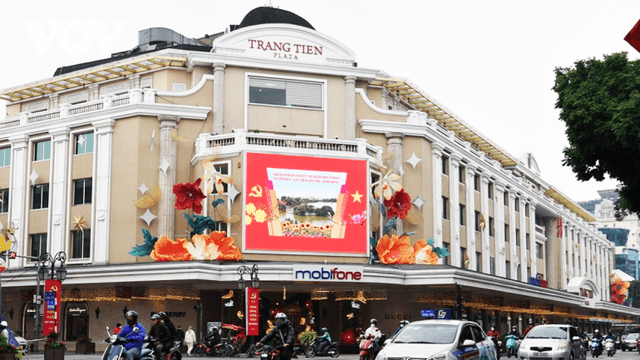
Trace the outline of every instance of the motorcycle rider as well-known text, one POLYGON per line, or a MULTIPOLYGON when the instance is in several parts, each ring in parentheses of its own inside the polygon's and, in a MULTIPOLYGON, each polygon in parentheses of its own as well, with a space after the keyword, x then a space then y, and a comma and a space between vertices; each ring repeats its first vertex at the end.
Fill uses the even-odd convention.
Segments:
POLYGON ((6 340, 7 338, 7 343, 9 340, 8 323, 6 321, 2 321, 1 323, 0 321, 0 335, 5 336, 6 340))
POLYGON ((529 322, 529 326, 525 330, 523 334, 523 337, 527 337, 526 336, 530 330, 534 327, 533 320, 531 319, 529 319, 528 324, 529 322))
POLYGON ((592 341, 598 341, 600 353, 602 353, 603 349, 603 338, 601 333, 600 333, 599 329, 595 329, 594 333, 592 337, 592 341))
POLYGON ((410 323, 408 320, 404 320, 400 322, 399 326, 395 332, 394 335, 395 336, 402 328, 410 323))
POLYGON ((331 343, 331 338, 327 328, 325 327, 324 327, 320 330, 324 333, 323 334, 317 338, 318 342, 318 354, 321 354, 325 352, 325 351, 331 343))
POLYGON ((210 348, 212 348, 220 342, 221 338, 221 336, 219 330, 217 326, 214 326, 210 328, 210 335, 206 336, 203 342, 204 343, 210 348))
POLYGON ((127 360, 131 360, 140 355, 143 341, 146 335, 146 331, 143 325, 138 322, 138 315, 136 311, 130 310, 125 314, 126 324, 118 335, 118 339, 123 342, 124 342, 125 354, 127 360), (137 333, 133 331, 134 328, 139 328, 137 333))
POLYGON ((608 333, 605 337, 604 340, 610 339, 615 341, 615 337, 612 331, 610 329, 608 333))
POLYGON ((365 332, 365 339, 371 337, 373 342, 373 358, 375 359, 376 356, 380 349, 379 340, 381 339, 382 335, 381 331, 377 327, 377 321, 374 317, 370 321, 371 325, 370 326, 365 332))
MULTIPOLYGON (((171 336, 171 346, 173 346, 173 344, 176 340, 177 335, 177 331, 174 325, 169 317, 164 311, 159 311, 158 314, 164 322, 165 326, 166 325, 170 332, 171 336)), ((176 358, 179 360, 183 359, 182 358, 180 351, 176 351, 176 358)), ((169 350, 168 348, 167 351, 169 350)))
POLYGON ((266 343, 275 338, 278 346, 282 346, 281 355, 280 354, 281 360, 290 360, 293 353, 292 351, 295 339, 295 331, 292 325, 286 317, 285 313, 278 313, 275 318, 276 326, 272 331, 264 336, 255 346, 259 348, 262 343, 266 343))
POLYGON ((513 335, 517 337, 515 338, 520 338, 520 335, 518 331, 517 332, 517 328, 514 324, 514 326, 512 326, 511 331, 507 334, 509 335, 513 335))
POLYGON ((157 354, 157 358, 160 358, 163 353, 163 350, 167 352, 171 349, 172 341, 169 329, 161 318, 160 314, 155 314, 151 316, 152 325, 149 332, 149 336, 155 340, 155 354, 157 354))
POLYGON ((496 339, 498 339, 500 337, 499 333, 495 328, 495 326, 491 326, 491 330, 487 333, 487 336, 490 336, 496 339))

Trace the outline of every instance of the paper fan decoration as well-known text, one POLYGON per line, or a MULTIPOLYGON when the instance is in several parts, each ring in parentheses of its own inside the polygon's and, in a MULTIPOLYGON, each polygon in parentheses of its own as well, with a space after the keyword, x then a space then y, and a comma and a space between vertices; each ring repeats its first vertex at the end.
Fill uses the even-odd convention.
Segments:
POLYGON ((187 140, 187 138, 183 136, 178 134, 176 130, 172 130, 171 132, 173 140, 179 142, 183 142, 187 140))
POLYGON ((233 298, 234 294, 234 291, 233 290, 229 290, 229 293, 226 294, 221 297, 223 299, 229 299, 233 298))
POLYGON ((237 215, 231 215, 229 216, 228 208, 225 206, 216 206, 215 209, 217 216, 218 216, 226 223, 234 223, 240 221, 241 218, 237 215))
POLYGON ((76 215, 78 216, 74 216, 73 225, 73 230, 76 231, 80 232, 86 229, 87 229, 87 225, 85 219, 84 221, 83 215, 76 215))
POLYGON ((0 252, 3 252, 8 251, 11 249, 12 245, 12 241, 7 237, 6 237, 2 234, 0 234, 0 252))
POLYGON ((157 183, 150 191, 148 195, 144 195, 140 197, 134 201, 134 205, 138 208, 143 209, 149 208, 156 205, 159 201, 161 196, 161 191, 157 183))
POLYGON ((465 260, 464 265, 465 263, 465 268, 469 269, 468 268, 470 263, 470 258, 468 253, 466 253, 465 256, 465 260))
POLYGON ((483 213, 482 215, 481 213, 480 218, 480 223, 479 225, 481 232, 485 230, 484 229, 486 225, 486 221, 483 213))

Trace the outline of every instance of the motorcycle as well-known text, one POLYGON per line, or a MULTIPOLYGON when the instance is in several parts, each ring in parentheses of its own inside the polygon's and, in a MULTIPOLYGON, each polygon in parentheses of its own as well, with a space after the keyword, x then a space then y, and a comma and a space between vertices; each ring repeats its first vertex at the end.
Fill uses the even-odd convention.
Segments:
POLYGON ((256 355, 258 355, 261 360, 279 360, 281 355, 282 346, 274 347, 267 345, 263 345, 257 352, 256 350, 256 355))
POLYGON ((616 352, 614 340, 612 339, 606 339, 604 343, 605 349, 607 353, 607 356, 613 356, 615 353, 616 352))
POLYGON ((309 346, 305 349, 305 356, 309 358, 315 357, 316 355, 321 356, 329 356, 333 358, 339 357, 339 353, 338 344, 335 342, 330 343, 329 345, 324 348, 322 352, 317 351, 320 345, 316 338, 314 339, 309 346))
POLYGON ((591 351, 592 357, 599 357, 599 356, 602 352, 601 344, 601 340, 597 339, 593 339, 591 342, 591 351))
POLYGON ((507 355, 509 359, 512 355, 513 355, 517 357, 517 349, 518 345, 517 340, 517 336, 513 335, 507 335, 507 343, 506 341, 507 355))
MULTIPOLYGON (((232 345, 227 341, 229 339, 221 339, 221 341, 215 344, 200 344, 195 347, 194 351, 194 355, 197 357, 207 356, 226 357, 230 357, 233 353, 234 349, 232 345)), ((174 346, 172 350, 176 347, 174 346)))
POLYGON ((615 340, 615 347, 618 351, 618 349, 622 349, 622 342, 620 338, 621 337, 617 337, 615 340))
POLYGON ((491 336, 487 336, 487 338, 488 338, 493 342, 496 349, 497 357, 497 359, 500 359, 500 356, 502 343, 498 338, 491 336))
MULTIPOLYGON (((111 335, 109 331, 109 327, 106 327, 106 331, 109 336, 105 341, 111 344, 106 349, 101 359, 106 360, 121 359, 124 355, 125 348, 124 345, 126 341, 122 341, 121 338, 116 335, 111 335)), ((151 347, 153 340, 147 336, 143 341, 143 345, 140 356, 135 357, 136 360, 156 360, 153 349, 151 347)), ((139 329, 135 326, 132 333, 138 333, 139 329)))
POLYGON ((359 346, 360 351, 359 354, 359 360, 372 360, 375 358, 374 349, 374 339, 372 335, 367 336, 366 337, 364 333, 360 336, 361 340, 359 346))

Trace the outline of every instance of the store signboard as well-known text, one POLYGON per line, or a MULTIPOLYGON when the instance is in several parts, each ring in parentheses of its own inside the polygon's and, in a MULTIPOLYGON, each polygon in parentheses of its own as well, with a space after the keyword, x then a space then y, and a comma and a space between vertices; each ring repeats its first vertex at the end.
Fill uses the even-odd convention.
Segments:
POLYGON ((289 252, 299 254, 322 254, 340 256, 368 256, 368 166, 366 160, 357 160, 270 154, 246 153, 246 177, 244 187, 244 236, 243 251, 249 253, 276 253, 289 252))
POLYGON ((293 273, 294 281, 310 281, 333 282, 361 282, 363 279, 363 266, 347 265, 325 265, 293 265, 293 273))
POLYGON ((259 332, 259 290, 260 289, 256 288, 249 287, 245 289, 246 307, 245 311, 246 315, 246 335, 251 336, 256 336, 260 335, 259 332))
POLYGON ((61 296, 61 281, 49 279, 45 281, 44 303, 43 328, 43 336, 47 337, 51 332, 60 333, 60 318, 61 296))

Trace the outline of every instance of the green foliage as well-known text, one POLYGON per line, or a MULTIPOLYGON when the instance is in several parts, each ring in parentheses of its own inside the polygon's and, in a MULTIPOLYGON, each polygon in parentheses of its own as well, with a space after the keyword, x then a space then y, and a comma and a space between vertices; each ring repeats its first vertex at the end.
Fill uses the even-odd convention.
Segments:
MULTIPOLYGON (((188 222, 189 226, 191 226, 193 230, 190 233, 191 236, 198 234, 203 234, 206 229, 215 230, 216 228, 216 224, 210 217, 206 216, 194 215, 192 219, 188 214, 182 214, 188 222)), ((214 202, 214 207, 217 206, 214 202)))
POLYGON ((640 213, 640 168, 640 60, 631 61, 627 60, 627 54, 623 52, 604 56, 604 60, 592 59, 576 61, 573 68, 555 68, 556 79, 553 89, 558 95, 556 106, 560 111, 560 119, 565 123, 569 146, 563 150, 564 154, 563 164, 570 167, 580 181, 594 180, 602 181, 606 175, 621 182, 618 191, 620 198, 616 204, 617 216, 623 216, 626 212, 640 213))
POLYGON ((145 229, 141 229, 145 240, 144 244, 140 244, 133 247, 129 254, 135 256, 145 256, 150 255, 154 248, 154 246, 158 239, 157 237, 151 235, 149 231, 145 229))
POLYGON ((304 345, 305 347, 310 345, 311 343, 317 336, 316 332, 312 331, 304 331, 306 332, 301 332, 299 336, 300 343, 304 345))
POLYGON ((59 333, 53 332, 52 332, 47 336, 45 344, 45 348, 55 349, 60 348, 66 348, 66 344, 63 342, 58 341, 59 335, 59 333))
POLYGON ((0 353, 11 353, 15 354, 15 359, 22 359, 23 355, 23 353, 20 349, 13 345, 9 343, 7 338, 5 336, 1 335, 0 336, 0 353))

